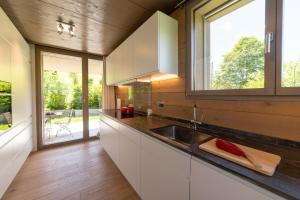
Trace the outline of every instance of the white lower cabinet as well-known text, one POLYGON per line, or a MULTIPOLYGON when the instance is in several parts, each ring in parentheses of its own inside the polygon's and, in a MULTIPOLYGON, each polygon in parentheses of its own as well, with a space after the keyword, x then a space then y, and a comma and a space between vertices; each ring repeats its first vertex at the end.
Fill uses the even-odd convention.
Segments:
POLYGON ((229 173, 217 167, 174 148, 156 139, 125 126, 110 118, 103 116, 100 129, 101 138, 100 140, 105 150, 115 163, 131 185, 143 200, 243 200, 283 200, 283 198, 276 195, 249 182, 239 177, 229 173))
POLYGON ((115 129, 111 126, 105 122, 104 123, 102 120, 100 129, 101 133, 101 142, 104 148, 114 162, 118 165, 119 163, 119 135, 118 130, 115 129))
POLYGON ((225 171, 205 162, 193 157, 191 163, 191 171, 190 200, 218 200, 220 199, 225 200, 282 200, 284 199, 270 192, 252 184, 244 180, 225 171))
POLYGON ((119 154, 120 157, 119 162, 119 167, 121 171, 128 181, 139 195, 140 193, 140 133, 138 133, 122 125, 120 125, 120 142, 119 149, 120 153, 119 154))
POLYGON ((147 136, 141 136, 141 198, 144 200, 189 200, 189 187, 190 165, 190 155, 178 151, 154 139, 147 136))

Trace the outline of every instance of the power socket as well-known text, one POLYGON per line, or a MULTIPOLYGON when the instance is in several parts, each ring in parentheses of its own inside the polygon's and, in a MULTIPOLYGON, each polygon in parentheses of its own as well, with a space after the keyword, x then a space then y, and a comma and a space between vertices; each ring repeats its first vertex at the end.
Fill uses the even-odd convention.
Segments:
POLYGON ((164 108, 165 104, 165 102, 161 102, 161 101, 157 103, 159 108, 162 109, 164 108))

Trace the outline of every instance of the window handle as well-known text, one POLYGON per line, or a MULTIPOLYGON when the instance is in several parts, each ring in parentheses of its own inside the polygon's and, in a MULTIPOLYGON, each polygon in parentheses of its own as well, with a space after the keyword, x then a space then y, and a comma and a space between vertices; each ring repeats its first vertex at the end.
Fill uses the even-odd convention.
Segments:
POLYGON ((274 39, 274 33, 272 32, 268 32, 265 37, 265 54, 267 54, 271 52, 271 43, 274 39))

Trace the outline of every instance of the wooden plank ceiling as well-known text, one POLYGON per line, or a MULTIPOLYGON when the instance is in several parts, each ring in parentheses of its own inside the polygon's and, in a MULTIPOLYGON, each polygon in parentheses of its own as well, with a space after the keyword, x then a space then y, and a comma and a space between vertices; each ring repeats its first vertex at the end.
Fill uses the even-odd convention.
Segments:
POLYGON ((107 55, 158 9, 164 12, 170 12, 180 0, 0 0, 0 5, 22 34, 27 40, 33 43, 90 53, 101 55, 107 55), (76 27, 76 37, 70 38, 67 33, 60 35, 57 33, 56 22, 60 16, 66 22, 73 21, 76 27))

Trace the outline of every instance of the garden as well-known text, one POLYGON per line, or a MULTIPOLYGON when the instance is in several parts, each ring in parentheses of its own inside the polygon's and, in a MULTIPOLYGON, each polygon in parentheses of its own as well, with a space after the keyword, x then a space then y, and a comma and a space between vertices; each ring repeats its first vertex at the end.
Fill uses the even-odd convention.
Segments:
MULTIPOLYGON (((45 137, 48 141, 53 142, 57 140, 59 136, 65 137, 70 136, 74 139, 82 138, 83 126, 82 108, 83 104, 82 97, 82 74, 73 72, 61 72, 48 70, 44 70, 43 77, 43 88, 44 106, 45 122, 44 131, 45 137)), ((93 75, 89 74, 88 83, 88 88, 89 96, 88 94, 89 116, 89 126, 90 134, 95 135, 98 129, 100 116, 99 117, 99 112, 102 106, 102 77, 99 75, 93 75)))

